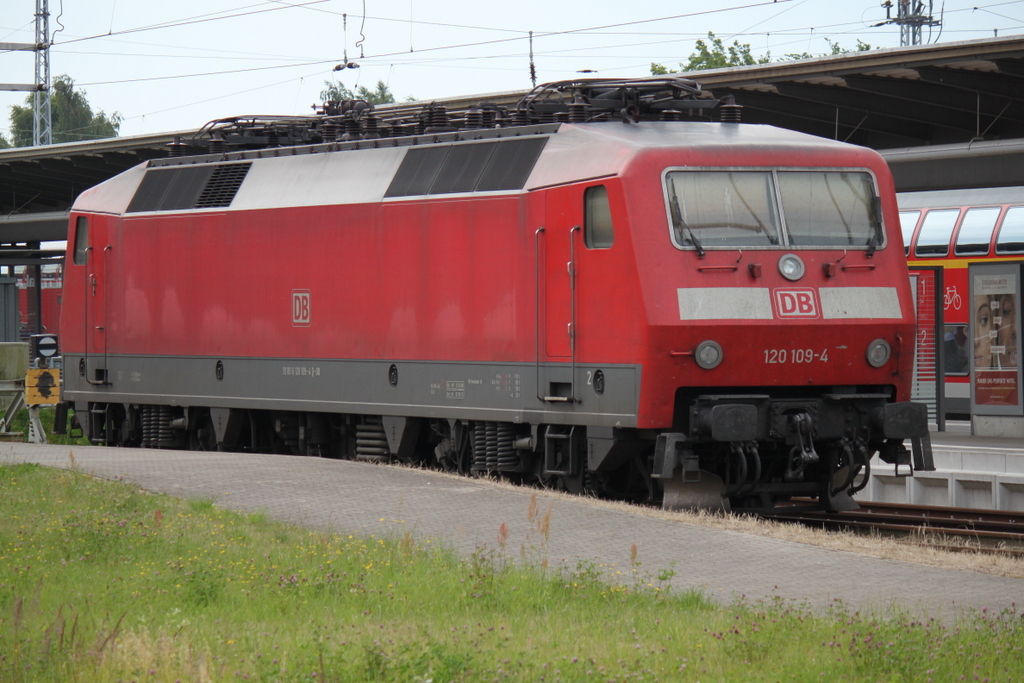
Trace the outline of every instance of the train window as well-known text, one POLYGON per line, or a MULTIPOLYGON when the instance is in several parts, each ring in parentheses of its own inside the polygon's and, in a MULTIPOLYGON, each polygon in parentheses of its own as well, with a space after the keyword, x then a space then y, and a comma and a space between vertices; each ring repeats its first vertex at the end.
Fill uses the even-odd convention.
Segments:
POLYGON ((597 249, 604 249, 609 248, 613 245, 614 237, 613 227, 607 190, 605 186, 600 185, 587 188, 584 195, 585 214, 584 229, 585 244, 588 248, 597 249))
POLYGON ((899 213, 903 242, 905 247, 905 251, 909 256, 910 244, 921 212, 916 210, 914 211, 903 211, 899 213))
POLYGON ((980 254, 988 254, 992 234, 1001 209, 997 207, 973 208, 967 210, 961 223, 954 249, 955 255, 980 254))
POLYGON ((667 179, 668 197, 676 245, 696 247, 764 247, 780 244, 780 223, 774 197, 773 173, 766 171, 680 171, 669 173, 667 179))
POLYGON ((84 216, 78 216, 76 223, 73 260, 75 265, 85 265, 87 261, 89 243, 88 232, 88 218, 84 216))
POLYGON ((941 210, 931 210, 927 212, 918 235, 915 250, 915 256, 946 256, 949 252, 949 244, 955 224, 960 213, 960 209, 943 209, 941 210))
POLYGON ((1024 253, 1024 206, 1012 207, 1007 211, 998 234, 996 249, 996 254, 1015 254, 1024 253))
POLYGON ((879 222, 875 208, 875 193, 871 174, 860 172, 785 171, 777 173, 786 228, 791 246, 853 247, 875 245, 880 246, 882 242, 879 222))

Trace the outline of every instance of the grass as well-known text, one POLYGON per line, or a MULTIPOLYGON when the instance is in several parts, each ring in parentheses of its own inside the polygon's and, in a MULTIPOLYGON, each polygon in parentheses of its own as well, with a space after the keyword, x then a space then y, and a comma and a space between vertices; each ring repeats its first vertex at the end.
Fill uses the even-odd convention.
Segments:
POLYGON ((521 562, 509 562, 500 528, 493 548, 480 548, 468 559, 412 535, 378 538, 311 531, 217 508, 210 500, 184 500, 147 493, 125 484, 97 480, 77 472, 20 465, 0 467, 0 682, 347 681, 749 681, 1017 681, 1024 672, 1024 628, 1017 612, 982 613, 953 624, 916 620, 895 614, 883 618, 851 613, 837 603, 824 614, 785 601, 717 606, 699 592, 675 593, 664 588, 669 575, 647 576, 635 556, 623 582, 610 583, 605 568, 584 563, 563 572, 547 569, 544 554, 548 516, 531 503, 532 539, 519 550, 521 562))

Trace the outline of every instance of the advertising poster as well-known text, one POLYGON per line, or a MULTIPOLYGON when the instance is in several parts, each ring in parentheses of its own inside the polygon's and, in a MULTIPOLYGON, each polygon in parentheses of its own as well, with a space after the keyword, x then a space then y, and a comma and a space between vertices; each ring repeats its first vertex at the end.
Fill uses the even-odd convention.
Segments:
POLYGON ((1017 343, 1019 295, 1018 282, 1019 269, 1015 272, 985 272, 979 269, 972 272, 972 288, 973 302, 971 323, 973 338, 973 386, 974 402, 977 407, 1019 406, 1020 394, 1017 343))

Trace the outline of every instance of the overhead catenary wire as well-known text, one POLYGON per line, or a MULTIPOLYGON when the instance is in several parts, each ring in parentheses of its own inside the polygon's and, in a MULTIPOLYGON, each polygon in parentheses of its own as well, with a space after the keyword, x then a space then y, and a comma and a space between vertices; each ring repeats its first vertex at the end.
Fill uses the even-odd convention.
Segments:
MULTIPOLYGON (((491 68, 483 64, 525 53, 525 50, 502 51, 498 54, 468 56, 456 53, 459 49, 493 45, 515 45, 517 41, 525 41, 530 32, 504 27, 471 26, 464 24, 416 20, 417 25, 433 25, 505 33, 509 35, 500 39, 460 42, 447 45, 432 46, 409 52, 384 52, 363 57, 368 66, 400 65, 405 66, 446 64, 452 68, 491 68)), ((61 46, 101 39, 111 42, 133 42, 118 39, 130 34, 246 16, 276 9, 301 9, 339 14, 321 6, 326 0, 317 0, 313 2, 276 2, 274 7, 269 8, 252 4, 190 18, 134 27, 120 31, 63 40, 53 50, 58 51, 61 46)), ((620 30, 649 25, 656 22, 755 7, 787 4, 791 8, 802 4, 791 0, 784 0, 784 3, 759 2, 676 15, 557 31, 536 31, 535 36, 538 40, 565 35, 584 35, 594 37, 618 35, 634 35, 645 36, 668 35, 682 40, 704 37, 705 33, 620 30)), ((248 68, 232 69, 212 69, 184 74, 157 75, 128 79, 112 79, 80 83, 81 86, 101 86, 127 83, 208 77, 300 67, 316 67, 336 62, 338 58, 308 60, 282 55, 275 62, 262 52, 251 58, 259 65, 248 68)), ((624 47, 670 43, 675 41, 663 41, 639 43, 604 44, 551 50, 537 49, 535 55, 549 59, 625 59, 622 55, 603 55, 599 51, 624 47)), ((820 25, 814 28, 818 35, 831 31, 833 36, 854 33, 860 35, 888 35, 888 31, 864 31, 864 22, 846 22, 830 25, 820 25)), ((987 9, 1022 4, 1018 2, 998 2, 970 8, 947 10, 947 14, 958 12, 981 10, 1009 21, 1016 19, 987 9)), ((811 28, 791 27, 770 31, 771 37, 794 39, 811 28)), ((322 72, 318 71, 307 76, 291 78, 268 85, 249 86, 235 94, 307 78, 322 72)), ((188 49, 216 54, 243 55, 248 53, 210 48, 189 47, 188 49)), ((409 19, 401 19, 367 16, 373 20, 408 23, 414 20, 410 13, 409 19)), ((770 34, 748 30, 728 36, 739 37, 770 34)), ((628 66, 620 67, 601 66, 603 70, 620 70, 632 68, 628 66)), ((773 51, 787 42, 774 42, 768 46, 773 51)), ((233 95, 220 95, 213 98, 205 98, 196 104, 233 95)), ((670 61, 672 57, 654 57, 659 61, 670 61)), ((641 63, 634 67, 644 68, 649 64, 641 63)), ((67 54, 75 54, 73 50, 60 51, 67 54)), ((154 44, 147 41, 141 44, 149 46, 154 44)), ((648 59, 638 55, 632 59, 648 59)), ((179 105, 169 109, 177 109, 187 105, 179 105)), ((166 46, 176 50, 180 46, 166 46)), ((188 54, 179 58, 190 58, 188 54)), ((516 71, 511 68, 502 71, 516 71)))
MULTIPOLYGON (((296 8, 301 9, 312 9, 311 5, 323 3, 330 0, 309 0, 302 3, 285 3, 233 14, 211 13, 190 18, 131 28, 111 33, 80 37, 60 42, 61 45, 141 32, 222 20, 273 11, 296 8), (209 16, 218 14, 222 16, 209 16)), ((538 36, 556 36, 623 26, 635 25, 735 11, 782 3, 792 2, 795 0, 762 0, 754 3, 692 12, 649 19, 636 20, 592 27, 537 33, 538 36)), ((444 46, 449 48, 505 42, 512 39, 497 39, 493 41, 481 41, 462 45, 444 46)), ((331 14, 340 15, 344 13, 315 8, 331 14)), ((396 21, 406 21, 388 18, 368 17, 376 19, 396 21)), ((530 31, 516 31, 522 38, 530 31)), ((437 25, 445 25, 438 22, 419 22, 437 25)), ((425 48, 429 49, 445 49, 443 48, 425 48)))
POLYGON ((974 11, 979 11, 1012 21, 1020 23, 1024 22, 1024 20, 1012 17, 999 13, 995 12, 982 8, 978 7, 974 7, 974 11))
MULTIPOLYGON (((340 13, 313 6, 329 0, 313 0, 302 3, 284 3, 279 0, 274 0, 280 3, 277 7, 232 14, 223 14, 235 10, 224 10, 194 17, 127 29, 118 32, 73 38, 57 45, 61 45, 138 32, 244 16, 274 9, 286 9, 291 8, 304 9, 338 15, 340 13)), ((560 35, 577 34, 611 35, 615 33, 605 29, 724 12, 779 3, 762 2, 649 19, 637 20, 601 26, 558 31, 538 32, 537 37, 547 37, 560 35)), ((836 24, 776 30, 769 32, 775 35, 793 34, 798 31, 815 30, 822 31, 832 28, 840 28, 846 26, 863 26, 863 22, 846 22, 836 24)), ((529 31, 503 28, 475 26, 417 20, 416 23, 430 25, 473 29, 516 32, 521 37, 528 37, 529 31)), ((505 42, 511 39, 499 39, 491 41, 481 41, 420 49, 420 52, 469 47, 505 42)), ((1013 4, 1020 4, 1020 0, 1014 0, 948 11, 948 13, 982 10, 987 8, 1013 4)), ((681 37, 706 34, 638 32, 634 35, 677 35, 681 37)), ((760 33, 752 34, 747 31, 733 34, 729 37, 748 37, 754 35, 769 35, 769 33, 760 33)), ((403 55, 409 54, 407 52, 371 55, 370 59, 403 55)), ((412 20, 370 16, 376 20, 407 22, 412 20)), ((203 51, 225 52, 203 47, 203 51)), ((254 5, 248 5, 238 9, 246 9, 254 5)), ((598 49, 604 46, 594 46, 598 49)))
POLYGON ((788 5, 776 13, 771 15, 752 25, 743 31, 731 34, 723 39, 725 40, 733 40, 736 36, 745 34, 754 28, 777 18, 783 14, 806 3, 809 0, 801 0, 795 4, 788 5))
MULTIPOLYGON (((190 59, 268 62, 285 60, 300 64, 309 63, 306 59, 284 55, 270 55, 236 51, 216 50, 212 52, 224 52, 226 56, 83 50, 60 50, 54 49, 54 53, 70 55, 86 55, 175 59, 190 59)), ((592 50, 603 50, 674 43, 681 39, 706 39, 706 33, 656 33, 610 32, 599 34, 610 36, 631 35, 674 36, 668 40, 592 45, 581 47, 534 51, 537 55, 556 57, 564 53, 592 50)), ((406 53, 404 59, 390 59, 388 65, 434 64, 463 61, 504 59, 526 56, 526 52, 486 55, 426 57, 422 58, 406 53)), ((773 44, 772 48, 795 44, 806 37, 819 35, 820 31, 809 28, 794 28, 734 35, 742 37, 779 36, 801 39, 773 44)), ((859 35, 891 35, 889 30, 851 30, 830 32, 835 36, 847 35, 855 32, 859 35)), ((621 55, 594 53, 586 58, 619 59, 621 55)), ((946 29, 945 33, 978 33, 977 29, 946 29)), ((852 22, 820 27, 824 29, 855 25, 852 22)), ((1019 24, 1008 28, 1024 28, 1024 19, 1019 24)), ((186 48, 204 51, 208 48, 186 48)))
MULTIPOLYGON (((56 46, 141 32, 241 17, 276 10, 296 8, 338 15, 342 13, 314 6, 331 0, 310 0, 300 3, 286 3, 279 0, 271 0, 279 4, 270 8, 264 7, 244 12, 237 12, 236 10, 252 8, 259 5, 248 5, 230 10, 223 10, 187 18, 125 29, 119 31, 72 38, 56 44, 56 46)), ((670 20, 792 2, 793 0, 765 0, 760 2, 655 18, 630 21, 613 24, 560 31, 535 32, 536 37, 543 37, 572 34, 611 33, 604 29, 670 20)), ((503 27, 479 26, 368 15, 365 17, 375 20, 467 29, 513 32, 525 38, 530 31, 503 27)), ((946 13, 983 11, 1014 21, 1018 20, 988 10, 987 8, 1021 4, 1021 0, 1006 0, 986 5, 947 10, 946 13)), ((863 22, 845 22, 833 24, 772 30, 770 34, 777 34, 814 29, 818 31, 846 26, 864 26, 863 22)), ((489 40, 481 42, 426 48, 431 50, 488 44, 489 40)), ((767 34, 759 32, 751 34, 748 30, 730 34, 730 38, 767 34)), ((660 35, 656 32, 643 32, 636 35, 660 35)), ((671 33, 667 35, 685 36, 687 33, 671 33)), ((389 53, 381 56, 387 56, 401 53, 389 53)))
MULTIPOLYGON (((543 36, 567 35, 589 30, 609 28, 705 15, 732 11, 766 5, 776 4, 776 2, 764 0, 760 2, 745 5, 704 10, 666 17, 629 21, 595 27, 549 32, 544 32, 543 36)), ((148 81, 168 80, 182 78, 232 74, 278 68, 326 63, 333 60, 320 60, 288 65, 279 65, 193 74, 184 74, 80 83, 82 86, 105 85, 119 83, 130 83, 148 81)), ((503 43, 525 39, 521 35, 514 38, 506 38, 444 46, 439 46, 418 50, 422 52, 456 49, 503 43)), ((404 51, 371 55, 369 59, 377 59, 405 55, 404 51)), ((274 9, 301 7, 326 0, 313 0, 312 2, 300 4, 287 4, 274 9)), ((791 2, 794 0, 781 0, 781 2, 791 2)), ((527 32, 527 41, 531 32, 527 32)), ((124 32, 132 32, 131 28, 124 32)))
MULTIPOLYGON (((305 5, 329 2, 329 0, 309 0, 302 4, 268 7, 263 6, 258 9, 232 14, 223 14, 223 12, 230 12, 235 10, 224 10, 181 20, 176 20, 150 25, 131 28, 104 34, 97 34, 63 41, 58 44, 62 45, 90 40, 101 39, 109 37, 190 25, 240 17, 288 9, 295 7, 301 7, 305 5), (220 14, 222 16, 210 16, 220 14)), ((258 5, 250 5, 245 8, 256 7, 258 5)))
POLYGON ((191 74, 182 74, 102 81, 77 83, 80 87, 89 86, 134 83, 141 82, 171 80, 175 79, 234 74, 304 66, 335 63, 339 59, 319 60, 294 64, 274 65, 225 70, 191 74))
MULTIPOLYGON (((219 95, 188 103, 181 104, 147 113, 125 117, 126 120, 142 118, 202 104, 251 92, 255 90, 259 90, 294 82, 296 79, 293 77, 284 80, 269 84, 248 88, 238 91, 219 95)), ((318 71, 306 75, 299 78, 299 80, 312 77, 322 73, 318 71)))
MULTIPOLYGON (((170 80, 236 74, 323 64, 333 64, 339 62, 338 57, 328 59, 242 68, 213 71, 122 79, 77 83, 80 87, 170 80)), ((365 59, 369 61, 389 58, 389 64, 421 64, 448 62, 461 60, 502 59, 515 55, 506 54, 493 56, 447 57, 430 60, 395 60, 390 58, 401 55, 406 56, 406 52, 370 56, 365 59)), ((546 56, 551 56, 566 52, 636 46, 650 43, 649 42, 606 46, 589 46, 585 48, 567 48, 562 50, 537 52, 546 56)), ((878 35, 888 35, 887 31, 877 31, 878 35)), ((613 58, 622 58, 618 56, 609 56, 613 58)))

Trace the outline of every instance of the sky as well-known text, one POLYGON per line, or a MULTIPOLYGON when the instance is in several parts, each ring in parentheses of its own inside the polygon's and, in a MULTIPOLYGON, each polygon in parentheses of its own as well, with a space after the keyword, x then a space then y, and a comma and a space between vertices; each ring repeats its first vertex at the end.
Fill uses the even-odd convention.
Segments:
MULTIPOLYGON (((530 35, 538 83, 584 76, 623 78, 649 75, 652 61, 676 69, 694 50, 695 41, 712 32, 727 43, 748 43, 754 56, 831 52, 828 40, 853 49, 859 40, 879 48, 899 46, 899 26, 885 25, 886 11, 879 0, 710 0, 675 2, 644 0, 589 0, 585 2, 462 0, 208 0, 50 0, 51 75, 68 74, 85 93, 93 109, 122 116, 121 136, 196 129, 212 119, 241 115, 309 115, 327 80, 336 79, 351 88, 385 82, 397 99, 428 99, 529 89, 530 35), (359 68, 333 70, 348 60, 359 68)), ((924 31, 925 42, 951 42, 1024 33, 1024 0, 935 0, 930 11, 943 25, 924 31)), ((35 42, 35 0, 0 0, 0 42, 35 42)), ((35 74, 32 52, 0 52, 0 83, 31 83, 35 74)), ((25 103, 25 93, 0 92, 0 132, 7 133, 10 105, 25 103)))

